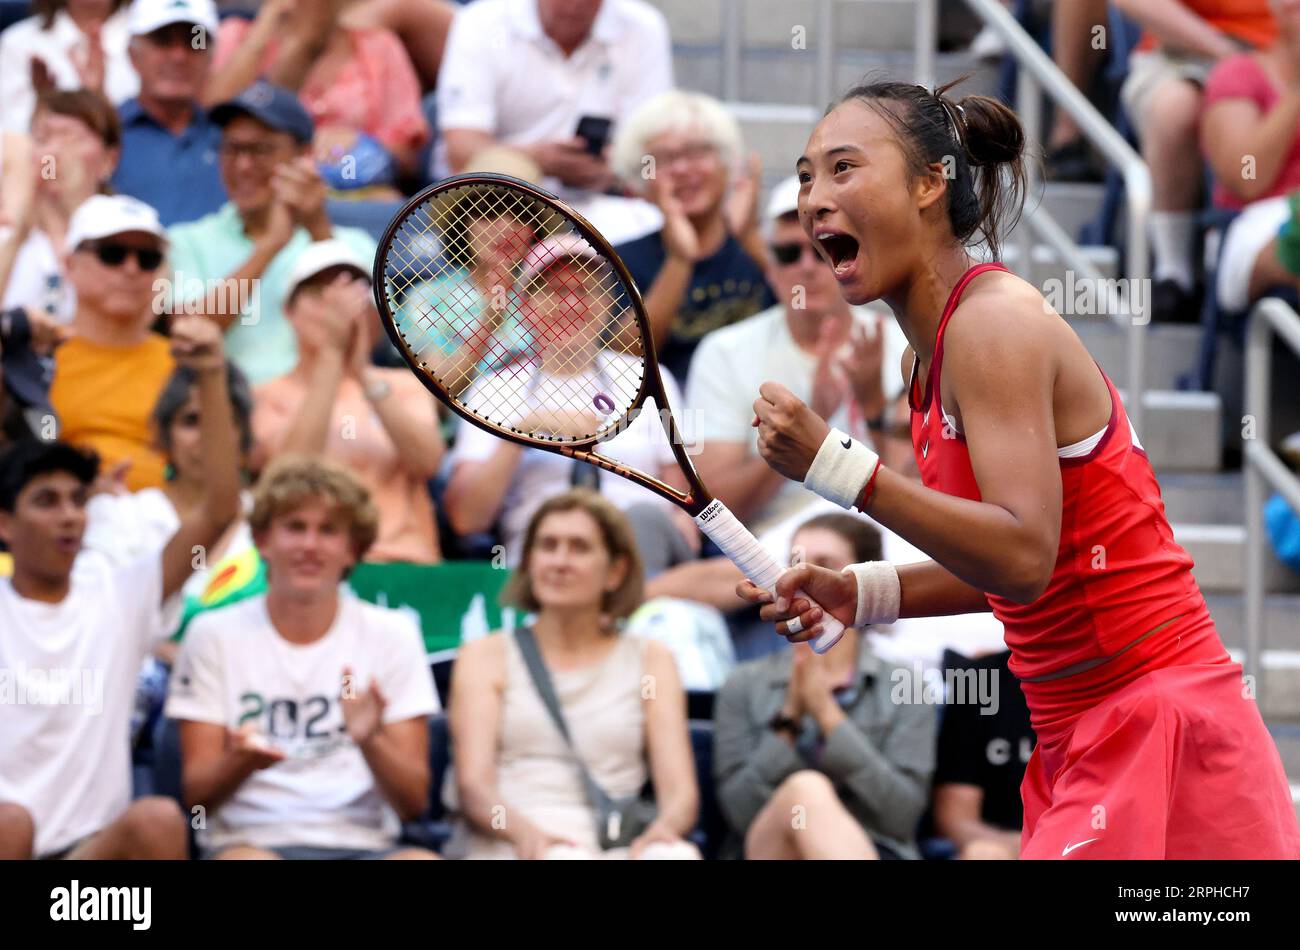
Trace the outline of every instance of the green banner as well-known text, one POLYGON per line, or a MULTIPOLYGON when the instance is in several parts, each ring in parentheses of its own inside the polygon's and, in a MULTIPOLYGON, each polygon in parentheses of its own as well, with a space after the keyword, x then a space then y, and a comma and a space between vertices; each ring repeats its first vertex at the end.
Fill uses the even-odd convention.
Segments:
MULTIPOLYGON (((413 613, 422 630, 427 653, 438 654, 456 649, 463 640, 473 639, 496 629, 514 627, 517 610, 499 607, 498 597, 511 572, 484 561, 452 561, 434 565, 418 565, 403 563, 362 563, 353 570, 347 583, 360 598, 381 606, 413 613)), ((186 600, 182 622, 174 639, 180 639, 193 616, 266 592, 265 568, 255 550, 249 550, 217 565, 207 588, 200 597, 186 600)))
POLYGON ((454 649, 464 640, 470 640, 502 627, 513 627, 518 611, 499 607, 498 596, 511 572, 484 561, 449 561, 434 566, 406 564, 359 564, 347 581, 360 598, 385 607, 415 612, 423 632, 427 651, 432 654, 454 649))

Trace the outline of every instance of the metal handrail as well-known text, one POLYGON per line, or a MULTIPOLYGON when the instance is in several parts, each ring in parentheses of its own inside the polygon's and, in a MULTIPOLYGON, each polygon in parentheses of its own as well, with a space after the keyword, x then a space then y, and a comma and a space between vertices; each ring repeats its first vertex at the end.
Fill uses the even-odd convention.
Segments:
POLYGON ((1260 662, 1264 641, 1263 618, 1266 549, 1263 528, 1263 515, 1265 484, 1282 494, 1295 512, 1300 512, 1300 478, 1291 472, 1269 446, 1271 372, 1270 361, 1273 336, 1279 338, 1300 356, 1300 314, 1279 298, 1264 298, 1252 310, 1246 340, 1245 369, 1245 413, 1254 423, 1254 438, 1245 441, 1243 451, 1246 503, 1245 599, 1246 671, 1255 684, 1257 697, 1261 695, 1260 662))
MULTIPOLYGON (((964 0, 974 13, 1000 36, 1019 68, 1017 107, 1029 142, 1042 141, 1040 97, 1044 92, 1075 121, 1082 135, 1123 175, 1128 209, 1126 277, 1145 283, 1149 275, 1148 248, 1148 225, 1152 203, 1152 184, 1149 170, 1144 160, 1060 70, 998 0, 964 0)), ((1138 294, 1137 301, 1144 309, 1139 314, 1112 314, 1112 319, 1128 329, 1128 414, 1136 430, 1142 432, 1145 367, 1146 326, 1149 321, 1149 294, 1138 294)), ((1029 228, 1056 250, 1061 259, 1087 279, 1098 280, 1101 276, 1074 241, 1045 213, 1026 215, 1029 228)), ((917 32, 916 57, 919 63, 924 54, 933 56, 935 37, 917 32)), ((934 4, 937 0, 916 0, 921 5, 934 4)), ((1027 252, 1024 267, 1030 265, 1027 252)))

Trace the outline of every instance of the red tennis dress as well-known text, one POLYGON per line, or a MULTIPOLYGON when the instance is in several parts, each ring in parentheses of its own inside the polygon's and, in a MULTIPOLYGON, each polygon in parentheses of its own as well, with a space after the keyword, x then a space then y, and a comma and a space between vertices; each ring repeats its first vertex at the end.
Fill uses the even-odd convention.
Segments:
MULTIPOLYGON (((1022 783, 1024 810, 1021 851, 1023 858, 1300 858, 1300 830, 1280 758, 1238 664, 1229 658, 1191 571, 1192 559, 1172 536, 1156 479, 1113 385, 1099 366, 1113 405, 1107 428, 1086 455, 1059 459, 1063 491, 1060 548, 1047 591, 1027 606, 990 594, 987 601, 1004 627, 1012 671, 1020 678, 1038 740, 1022 783), (1041 682, 1025 682, 1103 656, 1110 659, 1086 671, 1041 682)), ((978 274, 1005 269, 1000 263, 969 268, 952 291, 939 324, 933 359, 923 391, 917 384, 915 363, 909 389, 913 447, 924 485, 947 494, 980 501, 965 440, 945 418, 939 394, 945 329, 966 287, 978 274)))

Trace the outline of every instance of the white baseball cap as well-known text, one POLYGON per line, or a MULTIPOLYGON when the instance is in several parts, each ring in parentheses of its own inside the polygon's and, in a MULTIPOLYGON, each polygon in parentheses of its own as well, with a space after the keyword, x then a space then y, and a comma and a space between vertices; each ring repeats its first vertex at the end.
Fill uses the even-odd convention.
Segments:
POLYGON ((304 248, 295 261, 286 285, 285 300, 291 298, 299 285, 326 270, 338 266, 348 266, 369 279, 370 270, 365 261, 345 243, 337 239, 328 239, 313 243, 304 248))
POLYGON ((518 283, 524 287, 534 278, 543 273, 558 261, 564 258, 593 259, 597 257, 597 253, 586 240, 575 234, 562 234, 545 239, 534 246, 524 258, 518 283))
POLYGON ((801 185, 797 176, 791 176, 782 180, 772 189, 766 206, 765 219, 769 226, 779 218, 787 214, 798 212, 798 200, 801 185))
POLYGON ((134 0, 130 7, 128 15, 128 26, 130 35, 137 36, 148 34, 163 27, 176 23, 188 23, 200 25, 212 35, 218 30, 218 14, 213 0, 134 0))
POLYGON ((82 243, 128 232, 144 232, 156 236, 165 246, 168 242, 166 230, 161 223, 155 210, 149 205, 129 196, 95 194, 88 198, 75 210, 70 219, 64 246, 68 252, 75 251, 82 243))

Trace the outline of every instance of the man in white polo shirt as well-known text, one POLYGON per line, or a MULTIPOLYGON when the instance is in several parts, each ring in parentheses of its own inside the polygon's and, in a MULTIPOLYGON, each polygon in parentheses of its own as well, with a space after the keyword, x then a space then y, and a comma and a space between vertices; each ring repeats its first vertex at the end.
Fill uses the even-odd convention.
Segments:
POLYGON ((613 244, 632 239, 657 228, 661 217, 649 202, 603 194, 616 184, 601 147, 612 138, 612 126, 600 137, 600 122, 587 124, 590 140, 578 136, 583 117, 618 123, 643 101, 672 87, 671 43, 664 15, 642 0, 479 0, 458 12, 447 41, 436 90, 443 172, 460 172, 475 154, 489 145, 502 144, 526 150, 547 176, 541 183, 578 207, 613 244))
POLYGON ((775 187, 767 205, 764 225, 768 251, 766 277, 780 303, 749 318, 705 335, 693 355, 686 388, 686 404, 701 447, 695 462, 703 481, 757 535, 795 516, 818 496, 772 472, 758 453, 752 406, 762 383, 773 380, 788 387, 834 425, 872 445, 869 428, 903 389, 899 366, 907 341, 888 311, 847 305, 831 272, 798 222, 799 181, 792 176, 775 187))

